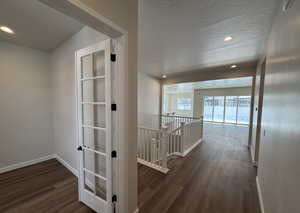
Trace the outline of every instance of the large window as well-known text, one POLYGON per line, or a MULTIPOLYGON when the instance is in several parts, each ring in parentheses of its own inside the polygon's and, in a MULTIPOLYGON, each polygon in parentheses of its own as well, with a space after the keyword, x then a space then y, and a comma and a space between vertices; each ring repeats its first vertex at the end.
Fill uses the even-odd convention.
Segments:
POLYGON ((205 96, 204 99, 204 107, 203 112, 204 120, 207 121, 219 122, 239 124, 249 124, 250 108, 251 97, 249 96, 205 96))
POLYGON ((192 110, 192 107, 191 98, 177 98, 177 110, 192 110))
POLYGON ((251 101, 249 97, 247 96, 240 96, 238 100, 238 108, 237 119, 237 123, 246 124, 250 123, 249 122, 250 106, 251 101))
POLYGON ((214 108, 213 113, 214 111, 213 116, 213 121, 218 122, 223 122, 224 116, 224 96, 215 96, 214 99, 214 108))
POLYGON ((226 106, 225 117, 224 121, 228 123, 236 123, 237 109, 237 103, 238 97, 236 96, 226 96, 226 106))
POLYGON ((204 115, 204 120, 211 121, 213 118, 213 102, 214 98, 210 96, 205 96, 204 99, 204 110, 203 117, 204 115))

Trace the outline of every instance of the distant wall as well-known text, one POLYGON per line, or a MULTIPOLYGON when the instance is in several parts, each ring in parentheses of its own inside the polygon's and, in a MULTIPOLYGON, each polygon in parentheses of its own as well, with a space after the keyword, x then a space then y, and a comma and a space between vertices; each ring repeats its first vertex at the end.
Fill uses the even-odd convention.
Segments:
POLYGON ((51 115, 51 101, 50 74, 48 66, 49 55, 43 52, 29 48, 18 46, 5 42, 0 42, 0 71, 1 75, 0 82, 0 97, 1 101, 0 108, 0 132, 1 138, 0 161, 0 168, 15 164, 47 156, 53 153, 51 115))
POLYGON ((53 133, 54 149, 56 153, 74 168, 78 170, 79 166, 78 161, 76 133, 76 114, 75 71, 75 51, 98 42, 105 40, 106 36, 88 27, 84 27, 83 29, 69 39, 51 53, 51 69, 52 85, 53 94, 52 92, 53 114, 53 133))
POLYGON ((165 96, 166 101, 168 102, 167 107, 167 113, 171 113, 175 112, 177 116, 178 115, 181 116, 192 117, 193 115, 193 102, 194 98, 193 96, 193 92, 183 92, 181 93, 173 93, 175 94, 170 93, 166 95, 165 96), (177 99, 179 98, 186 98, 191 99, 192 109, 190 110, 181 110, 177 109, 177 99))
POLYGON ((241 87, 237 88, 232 88, 212 89, 198 89, 194 90, 194 111, 193 115, 194 117, 198 117, 203 116, 203 100, 204 96, 248 96, 248 95, 251 96, 251 87, 241 87))
POLYGON ((160 114, 161 90, 161 85, 159 80, 152 77, 144 73, 139 72, 138 75, 138 125, 141 126, 152 128, 159 128, 159 119, 158 115, 160 114))

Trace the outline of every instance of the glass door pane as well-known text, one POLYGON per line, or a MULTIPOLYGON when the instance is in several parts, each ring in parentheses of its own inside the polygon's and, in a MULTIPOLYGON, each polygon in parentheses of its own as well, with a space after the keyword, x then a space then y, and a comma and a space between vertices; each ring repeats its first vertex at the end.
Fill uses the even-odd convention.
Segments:
POLYGON ((251 97, 249 96, 239 96, 238 101, 238 114, 237 123, 242 124, 249 124, 250 108, 251 101, 251 97))
POLYGON ((81 58, 82 62, 82 67, 81 78, 83 79, 100 76, 104 76, 105 74, 105 51, 99 51, 85 56, 84 56, 81 58))
POLYGON ((213 98, 214 100, 213 96, 205 96, 204 99, 204 105, 203 103, 204 107, 203 111, 204 120, 207 121, 212 121, 213 119, 213 98))
POLYGON ((225 122, 230 123, 236 123, 237 115, 237 103, 238 97, 236 96, 226 96, 226 100, 225 107, 226 107, 225 112, 225 122))
POLYGON ((80 200, 97 212, 112 212, 112 168, 111 149, 112 151, 112 113, 110 109, 112 102, 112 82, 111 75, 113 70, 111 64, 110 58, 111 54, 111 40, 107 40, 76 51, 76 67, 78 83, 77 93, 78 95, 78 101, 77 105, 79 134, 80 165, 79 186, 80 200))
POLYGON ((218 122, 223 122, 224 120, 224 96, 215 96, 214 99, 214 106, 213 121, 218 122))
POLYGON ((102 78, 83 80, 82 83, 82 102, 105 102, 105 87, 106 87, 105 83, 105 79, 101 77, 102 78))

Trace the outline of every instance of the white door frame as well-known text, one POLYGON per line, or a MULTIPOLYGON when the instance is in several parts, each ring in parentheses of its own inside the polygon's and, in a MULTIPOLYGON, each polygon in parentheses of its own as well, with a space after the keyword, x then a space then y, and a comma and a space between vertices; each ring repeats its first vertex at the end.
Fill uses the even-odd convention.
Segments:
MULTIPOLYGON (((127 213, 128 205, 127 207, 128 201, 127 195, 128 189, 127 158, 126 156, 128 143, 127 138, 126 126, 128 106, 127 100, 128 82, 128 32, 110 20, 100 14, 91 8, 88 7, 78 0, 37 0, 59 11, 68 16, 72 17, 77 20, 106 35, 113 39, 115 46, 115 52, 117 56, 116 64, 114 64, 117 74, 115 77, 115 81, 118 86, 114 92, 115 96, 115 102, 117 105, 116 119, 123 122, 118 122, 116 128, 119 130, 112 134, 115 138, 113 148, 118 152, 117 161, 117 165, 115 165, 116 171, 113 171, 117 177, 114 183, 113 193, 117 194, 117 199, 116 212, 121 213, 120 209, 122 209, 122 213, 126 211, 127 213), (122 138, 122 142, 118 139, 122 138)), ((78 134, 76 133, 77 142, 78 140, 78 134)))

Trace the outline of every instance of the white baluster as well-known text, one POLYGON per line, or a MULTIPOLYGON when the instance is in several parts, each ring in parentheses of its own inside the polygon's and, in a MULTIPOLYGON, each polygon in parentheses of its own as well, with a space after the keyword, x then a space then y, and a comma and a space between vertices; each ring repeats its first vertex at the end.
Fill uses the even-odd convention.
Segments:
POLYGON ((180 151, 183 155, 184 150, 185 136, 185 130, 184 132, 185 127, 185 123, 183 122, 181 122, 181 138, 180 136, 181 139, 180 144, 181 142, 180 146, 181 145, 180 151))
POLYGON ((152 144, 151 148, 152 146, 151 151, 151 161, 153 164, 156 160, 155 156, 156 150, 156 139, 154 138, 152 138, 152 144))

